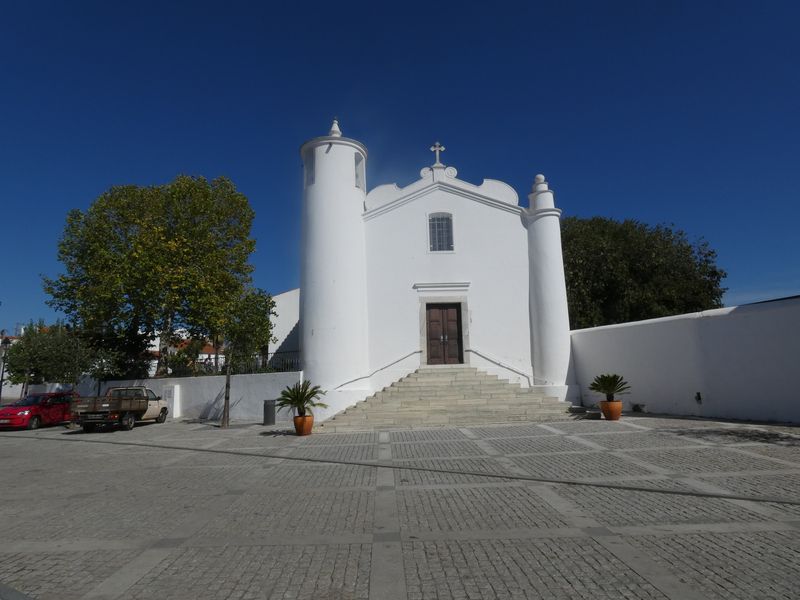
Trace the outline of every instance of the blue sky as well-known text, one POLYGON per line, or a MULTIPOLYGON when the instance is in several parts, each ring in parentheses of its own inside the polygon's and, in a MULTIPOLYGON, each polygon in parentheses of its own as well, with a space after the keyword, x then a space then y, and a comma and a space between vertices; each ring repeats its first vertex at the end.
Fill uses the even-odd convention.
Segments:
POLYGON ((297 286, 301 169, 298 147, 307 139, 326 133, 333 115, 338 115, 345 135, 361 140, 369 148, 368 185, 412 182, 433 157, 427 148, 438 139, 448 148, 442 158, 466 180, 502 179, 516 188, 523 202, 536 173, 545 173, 565 214, 637 219, 650 224, 673 223, 694 238, 704 236, 718 252, 718 264, 728 271, 726 303, 733 304, 800 293, 800 207, 797 184, 800 150, 800 4, 787 2, 582 2, 324 3, 190 2, 32 2, 0 2, 0 211, 2 243, 0 326, 9 329, 30 319, 57 317, 46 305, 40 276, 60 273, 55 249, 69 208, 83 209, 112 184, 162 184, 181 174, 230 177, 255 208, 255 283, 275 294, 297 286))

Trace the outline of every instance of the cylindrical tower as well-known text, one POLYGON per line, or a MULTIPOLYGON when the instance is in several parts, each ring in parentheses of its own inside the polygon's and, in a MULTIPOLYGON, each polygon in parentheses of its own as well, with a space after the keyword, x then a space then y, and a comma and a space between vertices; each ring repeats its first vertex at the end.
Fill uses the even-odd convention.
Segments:
POLYGON ((300 295, 300 347, 305 378, 326 390, 368 374, 366 267, 365 242, 362 216, 366 197, 366 183, 365 178, 367 150, 360 142, 343 137, 335 119, 328 135, 309 140, 300 149, 304 167, 304 191, 302 211, 301 282, 300 295))
POLYGON ((555 208, 553 192, 549 188, 544 176, 536 175, 527 212, 527 220, 529 263, 529 305, 531 329, 531 353, 535 385, 566 385, 571 348, 570 330, 560 230, 560 210, 555 208))

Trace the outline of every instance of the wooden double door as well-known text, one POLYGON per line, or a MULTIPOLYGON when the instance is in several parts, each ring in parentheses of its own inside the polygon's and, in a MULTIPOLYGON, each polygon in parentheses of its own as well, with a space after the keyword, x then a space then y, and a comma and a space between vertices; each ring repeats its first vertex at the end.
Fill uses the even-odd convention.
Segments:
POLYGON ((427 364, 431 365, 448 364, 463 364, 463 354, 461 305, 457 303, 450 304, 426 304, 427 357, 427 364))

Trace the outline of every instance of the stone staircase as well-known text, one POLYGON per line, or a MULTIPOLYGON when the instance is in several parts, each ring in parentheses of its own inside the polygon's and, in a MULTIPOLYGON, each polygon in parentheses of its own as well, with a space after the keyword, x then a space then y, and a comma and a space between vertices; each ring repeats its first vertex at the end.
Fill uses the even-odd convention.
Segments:
POLYGON ((358 431, 426 426, 457 426, 515 422, 540 422, 569 419, 568 404, 532 391, 473 368, 462 366, 421 368, 330 419, 315 426, 315 431, 322 432, 358 431))

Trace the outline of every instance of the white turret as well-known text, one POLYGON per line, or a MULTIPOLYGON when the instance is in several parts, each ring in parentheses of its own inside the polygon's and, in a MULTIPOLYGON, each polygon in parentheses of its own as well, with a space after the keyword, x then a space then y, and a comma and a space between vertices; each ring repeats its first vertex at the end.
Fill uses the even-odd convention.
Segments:
POLYGON ((300 347, 305 378, 325 389, 332 389, 346 382, 366 375, 368 370, 366 272, 365 242, 362 217, 366 195, 365 177, 367 150, 360 142, 343 137, 338 123, 335 119, 328 135, 309 140, 301 148, 305 179, 302 215, 301 281, 300 296, 300 347))
POLYGON ((553 193, 549 188, 544 176, 536 175, 527 211, 528 250, 529 254, 530 276, 529 307, 530 313, 532 362, 535 385, 562 386, 566 384, 570 358, 571 345, 568 310, 560 231, 560 210, 555 208, 553 193))

